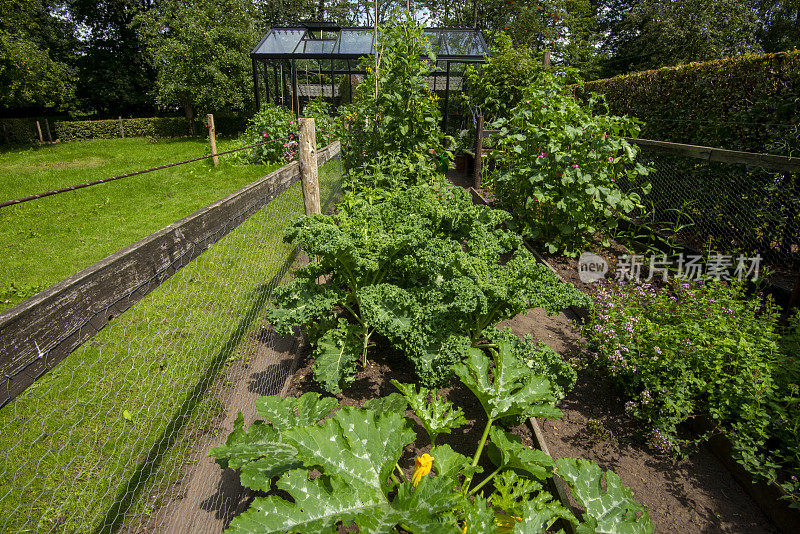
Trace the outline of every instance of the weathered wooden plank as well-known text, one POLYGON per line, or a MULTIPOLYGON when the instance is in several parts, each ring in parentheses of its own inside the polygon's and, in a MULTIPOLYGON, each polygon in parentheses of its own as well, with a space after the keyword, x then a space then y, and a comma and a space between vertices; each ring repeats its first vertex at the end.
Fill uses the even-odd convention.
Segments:
MULTIPOLYGON (((0 408, 6 404, 108 324, 114 318, 132 306, 191 261, 300 179, 298 162, 292 162, 268 175, 119 251, 0 314, 0 408)), ((340 144, 336 142, 318 152, 318 165, 327 161, 339 154, 340 144)))
POLYGON ((710 161, 714 161, 726 163, 735 163, 761 167, 768 170, 793 173, 800 172, 800 158, 730 150, 717 148, 643 139, 624 138, 630 142, 651 150, 669 154, 685 156, 710 161))

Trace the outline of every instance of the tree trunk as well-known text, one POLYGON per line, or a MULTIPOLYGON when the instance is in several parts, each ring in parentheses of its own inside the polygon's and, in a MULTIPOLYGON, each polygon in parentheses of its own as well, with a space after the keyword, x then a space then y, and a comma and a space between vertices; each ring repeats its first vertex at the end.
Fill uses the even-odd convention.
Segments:
POLYGON ((183 104, 186 118, 189 124, 189 131, 191 136, 196 136, 194 121, 194 110, 192 104, 190 100, 184 97, 183 104))

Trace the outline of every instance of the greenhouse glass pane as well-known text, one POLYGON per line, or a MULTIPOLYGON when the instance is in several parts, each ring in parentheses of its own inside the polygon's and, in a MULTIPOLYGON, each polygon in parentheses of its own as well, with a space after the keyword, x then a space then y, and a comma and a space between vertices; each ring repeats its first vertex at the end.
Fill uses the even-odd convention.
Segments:
POLYGON ((300 46, 297 48, 296 53, 301 54, 329 54, 333 51, 335 40, 307 40, 302 42, 300 46))
POLYGON ((478 56, 483 55, 484 51, 475 32, 467 31, 447 31, 442 33, 442 39, 448 51, 448 55, 459 56, 478 56))
POLYGON ((304 29, 276 29, 270 31, 266 38, 259 48, 254 52, 258 54, 283 54, 292 53, 300 42, 307 31, 304 29))
POLYGON ((431 47, 434 53, 438 54, 447 54, 446 48, 444 48, 440 32, 432 29, 426 29, 424 33, 427 38, 431 44, 431 47))
POLYGON ((373 53, 373 34, 371 30, 360 29, 358 30, 341 30, 338 40, 334 48, 334 53, 341 54, 349 54, 368 55, 373 53))

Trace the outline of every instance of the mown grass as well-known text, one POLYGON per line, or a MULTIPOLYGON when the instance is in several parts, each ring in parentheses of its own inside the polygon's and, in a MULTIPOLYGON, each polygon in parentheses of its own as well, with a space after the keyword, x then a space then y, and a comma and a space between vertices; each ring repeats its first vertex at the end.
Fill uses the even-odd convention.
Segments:
MULTIPOLYGON (((246 353, 249 339, 260 329, 271 289, 284 278, 294 259, 292 247, 281 240, 285 226, 304 212, 300 184, 296 184, 133 307, 0 412, 0 532, 112 532, 155 511, 168 488, 180 478, 192 447, 205 432, 214 431, 212 420, 223 409, 216 395, 226 382, 225 365, 246 353)), ((328 198, 339 181, 340 163, 330 162, 321 169, 322 199, 328 198)))
MULTIPOLYGON (((0 208, 0 310, 7 308, 118 250, 181 218, 268 173, 273 167, 234 164, 233 155, 221 156, 219 166, 215 169, 209 159, 39 199, 19 205, 0 208)), ((210 153, 208 142, 201 139, 153 140, 132 138, 87 141, 0 152, 0 202, 45 191, 191 158, 210 153)), ((234 148, 235 140, 219 140, 218 151, 234 148)))

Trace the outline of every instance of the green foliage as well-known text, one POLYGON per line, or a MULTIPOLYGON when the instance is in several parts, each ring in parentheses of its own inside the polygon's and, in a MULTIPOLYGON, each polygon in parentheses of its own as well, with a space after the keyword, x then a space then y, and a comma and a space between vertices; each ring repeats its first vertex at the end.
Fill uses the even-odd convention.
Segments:
POLYGON ((272 141, 251 150, 240 152, 239 160, 255 164, 287 162, 293 161, 298 142, 289 139, 291 134, 297 134, 299 128, 293 112, 286 107, 264 104, 261 110, 250 119, 246 130, 240 139, 243 146, 252 145, 268 141, 272 141))
POLYGON ((331 117, 330 104, 321 98, 314 98, 307 103, 303 110, 303 117, 315 118, 315 131, 317 148, 321 149, 335 140, 336 136, 336 126, 334 121, 331 117))
MULTIPOLYGON (((172 138, 190 136, 193 127, 197 131, 203 131, 203 125, 201 121, 194 121, 192 125, 185 117, 151 117, 146 118, 122 119, 123 129, 126 137, 172 138)), ((62 141, 72 141, 94 139, 111 139, 120 137, 119 120, 111 120, 75 121, 56 121, 52 123, 54 138, 58 138, 62 141)), ((243 126, 241 118, 234 116, 227 116, 219 117, 215 116, 215 126, 218 134, 231 134, 241 130, 243 126)))
POLYGON ((519 104, 527 87, 535 83, 539 72, 543 70, 543 65, 527 47, 513 47, 510 37, 501 33, 490 47, 490 53, 480 70, 471 65, 465 68, 464 76, 465 90, 462 94, 464 102, 468 107, 480 109, 486 121, 491 122, 501 118, 509 118, 513 109, 519 104))
POLYGON ((621 182, 637 185, 646 193, 650 186, 640 184, 640 177, 648 174, 648 169, 635 162, 638 148, 622 137, 627 136, 636 137, 638 133, 637 121, 631 118, 608 115, 601 99, 591 96, 585 106, 579 104, 556 76, 542 73, 534 85, 528 87, 521 102, 513 111, 510 119, 502 119, 495 124, 501 129, 498 144, 500 152, 496 192, 503 205, 513 213, 521 231, 540 242, 551 252, 560 251, 569 255, 577 254, 598 231, 605 236, 615 228, 619 214, 627 214, 642 203, 639 194, 622 188, 621 182))
POLYGON ((509 344, 501 343, 495 348, 488 349, 492 356, 491 361, 482 348, 471 348, 466 360, 453 366, 453 371, 478 399, 491 423, 499 418, 516 416, 560 418, 562 413, 554 406, 556 400, 552 393, 550 379, 540 375, 535 375, 517 360, 509 344))
POLYGON ((354 200, 335 216, 318 215, 295 222, 285 236, 317 261, 297 271, 295 281, 274 291, 276 307, 269 318, 278 331, 288 332, 295 326, 307 326, 328 342, 324 351, 326 364, 318 371, 333 372, 333 377, 317 375, 317 380, 335 388, 345 384, 352 371, 356 350, 366 358, 370 338, 377 332, 409 357, 425 386, 438 385, 451 376, 449 366, 464 357, 470 344, 479 341, 486 328, 532 307, 542 307, 552 314, 572 304, 588 304, 588 299, 573 287, 561 283, 545 266, 539 265, 528 251, 520 246, 520 237, 499 227, 509 216, 501 211, 473 205, 467 191, 453 188, 437 189, 421 186, 401 191, 378 203, 354 200), (357 327, 330 320, 336 307, 346 311, 343 316, 357 327), (340 333, 347 329, 348 335, 325 336, 325 332, 338 325, 340 333), (500 264, 500 256, 510 252, 510 260, 500 264))
POLYGON ((534 374, 548 376, 551 380, 551 385, 554 397, 560 401, 573 388, 577 379, 577 374, 575 370, 569 363, 564 361, 559 354, 541 341, 534 343, 531 334, 526 334, 524 339, 521 339, 514 334, 507 330, 501 330, 489 327, 484 331, 483 335, 491 344, 506 344, 519 361, 533 371, 534 374))
POLYGON ((72 23, 57 14, 61 6, 56 2, 49 0, 6 0, 3 4, 3 16, 0 22, 0 108, 21 108, 42 107, 68 109, 75 104, 75 93, 76 75, 74 65, 78 48, 72 23))
POLYGON ((165 0, 139 16, 136 21, 140 37, 145 44, 152 64, 156 71, 155 90, 157 101, 163 106, 181 106, 190 121, 195 115, 229 107, 243 109, 251 103, 252 65, 244 51, 252 49, 259 37, 253 4, 240 0, 195 0, 188 2, 165 0))
POLYGON ((762 51, 757 39, 758 15, 752 0, 685 0, 681 2, 665 2, 657 0, 623 0, 604 12, 605 25, 608 29, 605 40, 605 47, 612 56, 606 65, 606 70, 614 74, 691 62, 737 56, 762 51), (726 13, 723 18, 718 15, 722 12, 726 13))
POLYGON ((627 398, 626 411, 646 425, 652 445, 664 451, 681 451, 694 442, 707 439, 706 434, 692 441, 679 438, 678 425, 699 417, 710 417, 717 430, 726 434, 733 444, 734 457, 755 476, 789 484, 787 488, 796 502, 799 492, 795 477, 800 476, 800 459, 796 435, 800 426, 797 385, 800 372, 793 343, 788 338, 783 350, 779 351, 778 311, 771 301, 747 295, 741 284, 717 282, 699 283, 676 283, 668 290, 657 290, 649 286, 615 285, 599 289, 595 297, 597 306, 584 330, 593 350, 591 364, 607 370, 627 398))
POLYGON ((582 533, 603 532, 626 534, 651 534, 654 530, 647 509, 634 501, 631 490, 623 485, 618 475, 612 471, 606 471, 603 477, 603 471, 596 463, 581 459, 563 458, 556 460, 559 475, 571 489, 573 495, 580 505, 586 509, 586 522, 579 527, 577 531, 582 533))
MULTIPOLYGON (((608 525, 626 526, 625 532, 652 532, 646 509, 632 501, 630 492, 611 471, 605 474, 607 491, 601 491, 602 470, 593 463, 568 459, 558 463, 579 501, 587 508, 586 523, 582 524, 547 492, 537 480, 551 477, 556 465, 546 454, 523 446, 518 437, 502 432, 492 432, 492 447, 501 464, 497 471, 471 489, 470 485, 486 436, 479 444, 471 466, 469 458, 455 452, 448 446, 435 447, 430 451, 436 476, 418 465, 412 482, 393 474, 404 448, 416 439, 409 420, 395 410, 343 407, 322 423, 315 422, 331 410, 331 402, 307 393, 297 400, 265 397, 258 400, 260 406, 271 406, 270 417, 284 422, 280 428, 258 420, 245 433, 240 416, 226 444, 209 451, 222 466, 240 469, 243 484, 268 493, 255 499, 249 509, 234 519, 227 532, 244 533, 319 533, 336 531, 337 526, 358 526, 359 532, 380 534, 394 532, 398 525, 411 534, 477 532, 481 533, 522 532, 542 533, 558 518, 577 524, 580 532, 605 532, 608 525), (292 413, 296 405, 306 418, 282 418, 278 414, 282 408, 292 413), (479 491, 494 478, 496 488, 488 497, 479 491), (310 470, 317 470, 318 476, 310 477, 310 470), (273 487, 270 477, 279 477, 273 487)), ((394 405, 395 401, 379 402, 369 401, 376 406, 394 405)))
POLYGON ((577 94, 593 92, 603 93, 612 113, 637 117, 645 122, 641 134, 644 138, 749 151, 792 155, 798 146, 797 126, 800 122, 796 97, 800 89, 800 51, 783 53, 744 56, 653 70, 587 83, 577 94))
POLYGON ((378 44, 378 64, 376 72, 375 56, 366 57, 362 63, 368 74, 365 80, 355 88, 353 103, 339 108, 343 157, 353 188, 360 188, 362 179, 368 185, 385 186, 383 175, 392 175, 396 178, 406 172, 411 186, 423 182, 432 184, 436 175, 436 161, 429 152, 440 153, 444 136, 439 127, 441 116, 436 96, 429 87, 427 77, 433 70, 434 55, 422 29, 409 14, 396 11, 387 25, 381 27, 378 44), (420 57, 427 57, 430 61, 422 61, 420 57))
POLYGON ((451 430, 459 428, 467 423, 463 413, 460 407, 454 407, 452 402, 440 399, 436 390, 432 390, 422 387, 418 391, 414 385, 401 383, 392 378, 391 383, 401 392, 407 403, 420 420, 428 435, 432 447, 434 447, 436 438, 439 434, 445 433, 449 434, 451 430))

